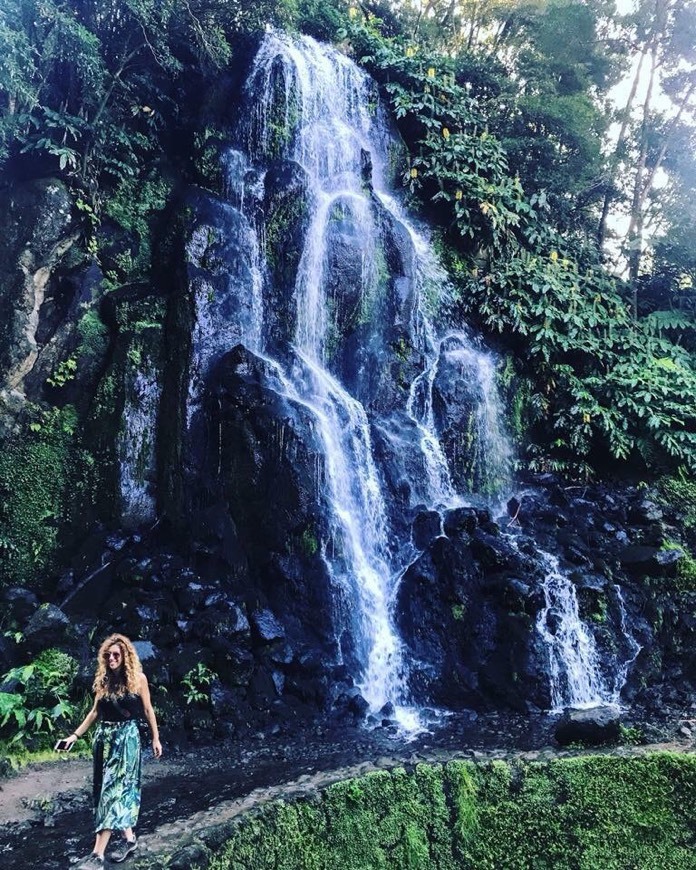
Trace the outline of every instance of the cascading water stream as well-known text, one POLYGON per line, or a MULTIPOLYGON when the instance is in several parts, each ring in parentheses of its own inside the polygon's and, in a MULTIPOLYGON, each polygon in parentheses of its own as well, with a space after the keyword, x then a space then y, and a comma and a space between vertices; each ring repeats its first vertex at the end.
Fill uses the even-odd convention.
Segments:
MULTIPOLYGON (((262 40, 247 85, 252 107, 237 148, 228 150, 225 160, 227 198, 236 211, 243 213, 238 232, 249 236, 248 259, 252 291, 242 335, 219 323, 205 305, 211 290, 204 284, 196 289, 200 328, 216 337, 199 351, 194 335, 194 381, 216 349, 240 340, 266 361, 279 393, 310 411, 321 446, 330 537, 319 549, 338 592, 350 604, 344 628, 350 633, 360 668, 356 681, 374 713, 390 701, 401 723, 411 728, 416 720, 406 701, 408 671, 392 612, 397 587, 415 552, 409 542, 394 544, 384 486, 374 454, 369 411, 345 386, 332 358, 334 331, 331 295, 327 286, 332 226, 359 227, 360 265, 354 275, 361 305, 376 297, 380 279, 378 260, 383 228, 375 213, 380 207, 404 236, 413 300, 406 325, 411 345, 423 360, 401 411, 417 434, 419 480, 412 483, 413 497, 440 511, 462 505, 472 496, 490 499, 503 494, 510 481, 511 451, 505 436, 492 359, 461 330, 438 335, 426 300, 434 288, 440 297, 448 292, 447 277, 435 259, 426 237, 411 224, 385 182, 389 136, 371 80, 342 54, 305 37, 291 38, 271 33, 262 40), (261 215, 265 171, 278 160, 300 167, 306 182, 307 221, 295 280, 293 328, 277 358, 267 345, 264 330, 264 285, 269 273, 262 256, 267 228, 261 215), (457 457, 443 445, 443 413, 435 400, 440 376, 469 385, 467 419, 471 441, 477 445, 466 488, 455 474, 457 457)), ((552 556, 545 557, 548 569, 544 589, 546 605, 536 627, 548 646, 554 705, 591 705, 617 693, 603 682, 592 637, 580 622, 573 587, 552 556)), ((195 408, 196 386, 190 391, 189 408, 195 408)))
POLYGON ((127 394, 122 425, 117 441, 119 475, 120 509, 122 521, 125 526, 137 526, 155 519, 156 507, 153 483, 155 476, 155 446, 153 434, 156 429, 157 411, 161 393, 158 372, 152 364, 146 363, 133 376, 127 386, 127 394))
POLYGON ((639 654, 641 648, 626 625, 626 613, 620 586, 613 587, 619 607, 621 632, 626 648, 624 661, 619 661, 620 651, 614 656, 613 673, 609 676, 603 673, 599 651, 592 633, 580 618, 578 600, 575 585, 561 569, 557 557, 541 551, 542 561, 546 571, 543 587, 545 603, 537 618, 537 629, 548 650, 549 674, 552 711, 559 711, 567 707, 580 709, 606 705, 619 705, 621 692, 625 684, 629 667, 639 654))
POLYGON ((636 660, 643 647, 636 640, 629 628, 627 621, 627 613, 620 585, 615 585, 614 588, 618 601, 620 613, 620 626, 622 635, 627 645, 627 654, 625 659, 617 668, 614 679, 613 692, 613 700, 618 705, 621 692, 626 682, 631 664, 636 660))
POLYGON ((546 573, 543 588, 546 606, 540 611, 537 621, 537 630, 548 648, 551 707, 555 711, 565 707, 584 708, 597 706, 612 701, 612 693, 600 672, 599 657, 594 638, 580 619, 577 597, 573 583, 560 569, 557 558, 547 553, 541 553, 546 573))
POLYGON ((339 543, 332 550, 341 554, 339 559, 326 553, 330 574, 356 604, 352 631, 363 669, 359 682, 363 696, 375 712, 390 701, 406 724, 410 716, 402 707, 404 670, 400 642, 390 614, 395 573, 388 547, 387 523, 382 485, 373 459, 369 423, 364 407, 346 391, 325 366, 328 329, 326 289, 324 278, 328 225, 337 209, 348 213, 354 223, 364 228, 361 285, 367 293, 375 280, 374 266, 375 228, 361 176, 362 156, 369 147, 371 120, 365 106, 366 76, 346 59, 304 38, 300 45, 269 35, 259 51, 251 77, 252 87, 262 91, 258 112, 253 120, 250 147, 265 158, 276 147, 277 119, 270 116, 280 105, 288 138, 284 145, 286 156, 301 165, 309 177, 312 212, 299 265, 295 291, 297 312, 294 342, 294 363, 286 373, 284 383, 286 395, 312 411, 323 446, 332 533, 339 543), (282 76, 285 98, 278 99, 278 75, 282 76))
POLYGON ((433 386, 439 358, 439 349, 431 333, 430 326, 426 319, 426 346, 429 351, 429 363, 423 372, 414 379, 411 385, 406 409, 407 413, 416 424, 420 437, 421 448, 425 461, 425 468, 428 487, 428 498, 430 506, 452 508, 464 503, 453 486, 447 460, 443 451, 437 434, 434 417, 432 400, 433 386))

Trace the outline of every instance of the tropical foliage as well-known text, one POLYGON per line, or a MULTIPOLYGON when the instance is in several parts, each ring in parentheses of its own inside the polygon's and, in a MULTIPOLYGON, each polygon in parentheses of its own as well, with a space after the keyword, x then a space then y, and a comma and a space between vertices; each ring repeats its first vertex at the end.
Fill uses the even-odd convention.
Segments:
POLYGON ((42 652, 30 663, 10 670, 0 681, 0 736, 7 738, 11 744, 36 748, 54 743, 54 733, 70 728, 73 721, 79 714, 78 705, 73 701, 74 688, 73 684, 78 670, 78 662, 67 654, 55 649, 49 649, 42 652))
MULTIPOLYGON (((660 278, 638 273, 627 259, 627 281, 612 272, 603 249, 606 227, 595 233, 596 221, 603 221, 607 174, 615 168, 616 154, 602 154, 601 139, 612 118, 601 110, 598 98, 621 72, 626 44, 616 40, 611 50, 601 38, 607 15, 591 6, 552 5, 546 15, 512 6, 491 8, 486 27, 508 12, 509 18, 493 42, 471 38, 461 50, 461 35, 446 37, 436 27, 424 36, 422 20, 415 29, 390 9, 387 26, 372 12, 351 15, 341 34, 382 85, 409 150, 403 176, 412 200, 443 228, 445 255, 457 285, 460 315, 480 325, 512 358, 528 399, 522 433, 527 462, 536 469, 553 468, 584 475, 614 459, 630 460, 638 467, 696 466, 696 419, 692 398, 696 384, 693 304, 684 300, 693 286, 690 263, 679 246, 687 233, 683 215, 674 222, 674 233, 655 236, 660 278), (668 263, 667 247, 681 258, 668 263), (573 38, 561 40, 565 28, 573 38)), ((672 227, 668 201, 663 202, 662 225, 672 227)), ((460 26, 467 9, 458 5, 460 26)), ((685 173, 684 157, 674 163, 685 173)))
MULTIPOLYGON (((0 171, 6 179, 57 174, 68 184, 84 229, 83 252, 101 265, 105 290, 149 276, 158 221, 181 178, 201 183, 219 118, 215 93, 220 73, 234 76, 247 54, 246 36, 271 24, 296 27, 338 42, 377 78, 404 140, 408 156, 399 169, 410 202, 438 226, 455 287, 442 294, 450 315, 476 323, 508 358, 518 402, 520 457, 532 466, 587 474, 613 458, 628 461, 642 474, 647 467, 696 469, 696 422, 693 409, 696 294, 696 179, 693 70, 696 62, 696 14, 684 0, 638 0, 631 14, 621 15, 601 0, 539 4, 493 0, 359 0, 260 0, 252 5, 233 0, 7 0, 0 9, 0 171), (611 87, 627 80, 629 94, 611 102, 611 87)), ((67 368, 54 373, 53 380, 69 377, 67 368)))

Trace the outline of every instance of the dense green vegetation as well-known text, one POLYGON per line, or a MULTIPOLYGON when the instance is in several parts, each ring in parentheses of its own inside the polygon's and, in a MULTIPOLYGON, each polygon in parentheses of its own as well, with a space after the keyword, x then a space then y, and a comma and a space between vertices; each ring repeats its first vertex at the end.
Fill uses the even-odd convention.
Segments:
MULTIPOLYGON (((82 306, 77 332, 46 381, 39 401, 25 406, 18 424, 23 433, 0 459, 0 552, 11 580, 31 583, 51 570, 56 549, 71 539, 69 502, 92 511, 93 466, 101 463, 84 406, 76 406, 69 384, 85 385, 85 372, 103 366, 107 335, 96 309, 103 295, 138 282, 166 290, 171 277, 163 273, 171 204, 189 181, 216 189, 217 149, 231 120, 224 112, 230 90, 243 76, 255 39, 268 22, 335 41, 375 76, 403 137, 406 157, 398 169, 409 203, 429 219, 453 282, 431 301, 443 320, 466 320, 482 330, 505 358, 500 372, 521 466, 584 478, 615 469, 635 477, 696 470, 696 364, 696 213, 693 109, 696 15, 682 0, 637 1, 634 13, 621 15, 600 0, 539 5, 504 3, 266 0, 249 4, 219 0, 7 0, 0 9, 0 186, 5 190, 30 178, 59 177, 71 194, 81 238, 66 254, 65 271, 97 267, 99 289, 82 306), (617 109, 607 100, 611 86, 625 78, 633 87, 617 109)), ((109 414, 109 379, 99 387, 96 415, 109 414)))
POLYGON ((601 2, 552 3, 543 7, 506 3, 411 3, 284 0, 254 3, 55 0, 12 0, 0 9, 0 155, 6 176, 55 173, 69 183, 84 228, 83 251, 102 265, 105 290, 151 275, 152 250, 161 214, 175 190, 174 177, 201 181, 215 135, 215 77, 244 57, 245 37, 270 22, 341 42, 380 82, 409 150, 402 177, 412 199, 441 230, 443 255, 454 277, 454 292, 442 294, 449 313, 476 322, 512 359, 515 395, 526 397, 516 416, 521 462, 537 469, 559 469, 582 477, 603 467, 609 458, 627 460, 629 469, 696 467, 696 419, 693 412, 696 259, 694 197, 693 65, 696 58, 694 13, 680 0, 637 4, 635 12, 622 16, 601 2), (612 110, 607 99, 610 87, 633 72, 628 61, 637 59, 639 68, 626 104, 612 110), (615 261, 625 264, 623 277, 613 277, 615 261), (202 108, 197 95, 210 93, 202 108))
MULTIPOLYGON (((607 457, 628 461, 635 469, 696 466, 696 418, 694 414, 694 262, 670 239, 684 239, 687 223, 695 240, 696 225, 682 209, 674 210, 670 192, 694 182, 696 168, 675 152, 671 137, 678 126, 683 137, 694 139, 694 128, 680 124, 694 88, 675 73, 678 65, 696 61, 695 23, 678 4, 664 4, 672 30, 663 21, 665 79, 677 105, 668 137, 655 109, 644 108, 640 131, 649 121, 655 144, 643 161, 652 181, 660 168, 670 173, 666 190, 651 193, 650 208, 660 229, 648 247, 642 235, 645 175, 635 181, 641 191, 619 191, 614 174, 625 153, 606 153, 601 144, 611 122, 618 119, 599 100, 623 72, 630 34, 641 32, 647 11, 640 8, 633 24, 594 4, 553 4, 544 12, 508 6, 489 8, 485 27, 499 30, 497 39, 468 39, 462 48, 461 28, 476 11, 457 4, 459 37, 432 24, 445 5, 433 2, 427 28, 392 9, 388 27, 375 16, 388 7, 374 5, 375 14, 354 13, 340 33, 383 86, 411 155, 403 177, 415 203, 442 228, 444 253, 456 286, 447 310, 476 323, 514 357, 517 390, 527 395, 519 436, 530 467, 585 475, 605 466, 607 457), (622 196, 631 202, 625 278, 614 276, 607 249, 605 205, 621 210, 622 196), (612 42, 601 37, 610 22, 624 35, 612 42), (668 265, 654 256, 670 247, 674 259, 668 265), (680 40, 673 28, 688 25, 690 37, 680 40)), ((621 148, 629 146, 628 119, 621 148)))
POLYGON ((0 455, 0 519, 0 554, 2 558, 0 581, 28 583, 38 590, 56 566, 55 559, 60 528, 71 525, 83 507, 92 500, 95 479, 94 457, 81 446, 74 433, 78 424, 75 409, 69 405, 62 408, 29 408, 29 421, 25 437, 6 445, 0 455))
POLYGON ((2 677, 3 689, 0 693, 0 744, 4 755, 28 749, 35 751, 49 749, 54 745, 57 734, 70 730, 74 721, 84 714, 84 703, 80 706, 75 700, 75 680, 78 670, 78 660, 57 649, 47 649, 40 653, 31 663, 13 669, 2 677))
POLYGON ((694 811, 691 796, 696 785, 696 758, 662 753, 629 758, 594 756, 559 759, 547 763, 501 762, 452 762, 443 767, 420 765, 412 772, 400 770, 372 774, 330 786, 318 799, 275 803, 231 826, 230 839, 222 850, 203 865, 213 870, 317 870, 338 866, 351 870, 386 868, 485 870, 560 868, 567 870, 617 870, 666 867, 682 870, 694 869, 694 811))

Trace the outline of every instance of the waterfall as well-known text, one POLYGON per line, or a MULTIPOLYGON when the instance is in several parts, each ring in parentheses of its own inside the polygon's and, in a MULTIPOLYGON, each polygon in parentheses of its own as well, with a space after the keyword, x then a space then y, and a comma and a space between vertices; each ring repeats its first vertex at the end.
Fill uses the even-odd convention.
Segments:
POLYGON ((614 585, 614 589, 617 599, 619 607, 621 632, 627 647, 627 651, 626 658, 620 664, 617 669, 614 680, 613 691, 613 701, 618 704, 620 698, 620 694, 627 680, 629 669, 638 656, 642 649, 642 645, 638 643, 629 629, 627 622, 627 615, 624 601, 620 585, 614 585))
POLYGON ((492 353, 481 351, 463 330, 449 330, 439 338, 434 327, 430 300, 434 297, 442 302, 447 301, 453 293, 448 275, 434 256, 432 247, 425 233, 415 228, 398 201, 387 191, 378 191, 379 198, 407 230, 412 243, 413 269, 418 289, 411 328, 415 341, 421 346, 425 359, 424 369, 411 383, 406 411, 417 427, 424 462, 425 502, 434 509, 447 509, 468 504, 470 495, 507 498, 511 484, 513 457, 512 449, 504 427, 502 404, 495 380, 495 361, 492 353), (475 421, 474 446, 474 463, 479 466, 475 478, 465 490, 452 480, 452 463, 443 448, 434 410, 433 397, 436 377, 443 362, 460 369, 461 376, 465 378, 472 376, 477 400, 472 410, 475 421))
POLYGON ((157 423, 157 415, 161 391, 158 369, 146 360, 137 371, 130 372, 126 382, 126 398, 123 415, 123 422, 117 441, 119 474, 120 511, 123 524, 127 527, 140 525, 152 521, 157 513, 154 488, 156 459, 154 435, 157 423))
POLYGON ((453 483, 448 459, 443 449, 433 406, 433 396, 438 369, 444 364, 455 370, 462 380, 473 378, 471 389, 476 398, 472 412, 472 437, 467 445, 466 456, 453 456, 453 464, 458 465, 468 462, 474 471, 468 493, 492 496, 509 492, 512 463, 512 452, 502 424, 502 409, 495 383, 494 363, 491 356, 478 351, 463 331, 451 331, 439 340, 434 340, 429 323, 425 319, 428 353, 428 366, 412 383, 406 411, 418 426, 426 467, 426 477, 429 484, 429 505, 438 508, 451 508, 467 503, 467 499, 453 483))
POLYGON ((537 629, 548 650, 548 670, 551 693, 551 706, 554 711, 565 707, 584 708, 610 703, 613 699, 613 693, 601 674, 599 656, 594 638, 580 618, 578 603, 575 587, 568 576, 561 570, 557 558, 549 553, 541 553, 546 575, 542 585, 546 604, 537 617, 537 629))
POLYGON ((306 400, 316 415, 327 461, 327 478, 333 510, 332 524, 335 537, 342 542, 343 559, 329 563, 334 577, 351 592, 351 599, 358 604, 356 615, 358 621, 356 637, 366 666, 361 683, 362 692, 372 709, 378 710, 386 703, 399 701, 403 671, 400 642, 391 622, 390 610, 392 570, 389 563, 384 497, 371 449, 369 425, 365 411, 317 362, 300 353, 303 370, 294 379, 302 384, 306 400))
POLYGON ((554 556, 541 552, 542 560, 547 572, 543 585, 545 606, 538 615, 537 629, 548 650, 551 708, 557 711, 565 707, 586 708, 607 704, 618 705, 630 666, 642 649, 626 625, 626 613, 620 586, 614 586, 620 617, 620 627, 627 651, 624 661, 619 661, 620 651, 613 658, 614 673, 608 679, 602 672, 599 650, 592 634, 580 618, 575 586, 570 579, 560 568, 558 561, 554 556))
MULTIPOLYGON (((236 141, 223 155, 224 191, 229 206, 238 216, 228 228, 246 238, 245 284, 250 291, 245 310, 223 321, 223 297, 201 277, 194 286, 198 314, 193 343, 193 375, 189 392, 189 426, 198 404, 198 379, 236 338, 267 360, 279 392, 310 411, 323 452, 324 498, 328 508, 329 539, 319 547, 337 594, 348 604, 342 608, 360 669, 355 679, 374 713, 390 702, 403 724, 414 724, 406 696, 407 669, 392 610, 398 583, 414 553, 410 541, 396 541, 389 519, 388 494, 373 448, 371 410, 356 396, 371 374, 356 364, 357 387, 349 391, 336 352, 344 294, 350 295, 354 324, 371 324, 373 307, 385 303, 385 225, 389 225, 405 271, 398 293, 402 309, 395 318, 423 361, 398 410, 420 433, 415 448, 419 455, 412 492, 441 509, 464 503, 451 474, 452 457, 443 450, 433 396, 439 372, 446 368, 459 378, 462 364, 457 355, 467 355, 466 368, 475 370, 476 389, 471 411, 481 454, 490 466, 505 466, 509 457, 492 447, 503 440, 500 415, 496 417, 491 357, 478 351, 462 331, 438 338, 428 306, 428 297, 447 295, 449 285, 426 236, 408 220, 388 184, 389 149, 394 142, 374 82, 344 55, 309 38, 268 33, 261 43, 246 85, 248 105, 236 141), (272 345, 268 344, 272 303, 264 300, 265 285, 272 279, 260 253, 267 248, 269 226, 264 211, 264 181, 274 165, 296 166, 306 188, 307 219, 292 294, 292 317, 285 317, 281 341, 275 331, 272 345), (341 244, 356 252, 349 286, 330 286, 331 258, 336 255, 336 233, 341 244)), ((203 262, 210 230, 204 226, 188 247, 194 262, 203 262)), ((476 474, 484 489, 484 474, 476 474)))
MULTIPOLYGON (((394 486, 389 487, 383 461, 375 450, 375 427, 405 453, 406 510, 424 504, 439 511, 503 496, 510 483, 512 458, 495 381, 495 359, 461 329, 440 330, 432 299, 448 297, 449 280, 434 256, 427 234, 410 221, 388 185, 389 148, 393 140, 373 81, 344 55, 309 38, 270 33, 262 40, 246 85, 247 111, 242 113, 237 139, 223 155, 225 202, 214 226, 225 228, 213 251, 224 250, 224 235, 244 241, 244 255, 235 254, 229 279, 212 284, 205 269, 211 243, 209 225, 193 233, 188 250, 190 260, 201 268, 192 281, 196 309, 187 415, 190 430, 199 404, 201 382, 219 355, 239 341, 265 360, 272 388, 309 412, 322 456, 322 499, 327 508, 327 527, 318 549, 341 605, 337 636, 348 632, 357 664, 355 680, 374 714, 390 703, 404 726, 415 725, 407 694, 408 668, 392 611, 400 580, 416 553, 410 540, 401 540, 393 527, 394 486), (269 178, 282 172, 292 176, 302 196, 303 222, 291 286, 278 290, 272 259, 271 232, 269 178), (370 368, 378 368, 387 328, 407 338, 409 376, 398 397, 399 406, 382 407, 370 368), (346 322, 368 348, 363 357, 345 340, 346 322), (231 304, 235 282, 246 289, 243 303, 231 304), (385 279, 387 256, 402 270, 385 279), (342 271, 332 271, 341 256, 347 264, 342 271)), ((546 555, 545 604, 537 628, 548 649, 554 705, 590 705, 612 695, 600 672, 594 638, 580 622, 574 588, 553 557, 546 555)))
POLYGON ((288 367, 280 378, 285 394, 311 411, 323 446, 331 538, 322 548, 332 580, 351 605, 351 632, 362 669, 357 682, 371 709, 377 712, 390 701, 405 724, 412 718, 404 706, 404 668, 401 645, 390 614, 397 570, 390 552, 383 485, 374 460, 368 416, 364 407, 347 391, 327 366, 327 344, 330 334, 326 280, 328 227, 337 214, 362 228, 362 269, 359 279, 363 298, 368 297, 376 284, 376 227, 362 175, 364 154, 374 150, 370 143, 373 124, 365 97, 370 79, 345 57, 306 38, 292 40, 268 34, 258 52, 247 87, 256 95, 245 144, 258 162, 281 155, 299 164, 308 175, 311 216, 299 264, 295 289, 296 323, 288 367))

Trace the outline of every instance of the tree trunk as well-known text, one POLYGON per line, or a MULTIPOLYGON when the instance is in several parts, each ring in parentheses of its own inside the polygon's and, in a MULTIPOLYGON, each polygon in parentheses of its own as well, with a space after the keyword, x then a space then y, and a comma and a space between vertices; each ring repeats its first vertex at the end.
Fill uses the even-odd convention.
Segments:
POLYGON ((651 64, 647 90, 643 105, 638 158, 634 183, 631 207, 629 228, 626 239, 626 245, 628 249, 628 276, 630 285, 632 289, 632 312, 635 320, 637 316, 637 283, 642 255, 643 229, 643 210, 647 190, 644 180, 648 148, 648 139, 650 115, 657 65, 658 38, 656 29, 650 50, 651 56, 651 64))
POLYGON ((647 44, 641 52, 631 88, 622 115, 622 122, 613 154, 609 162, 608 174, 606 184, 602 211, 597 234, 597 243, 600 253, 603 247, 606 235, 606 226, 610 208, 614 198, 613 186, 627 135, 632 106, 636 95, 644 60, 648 51, 647 44))

